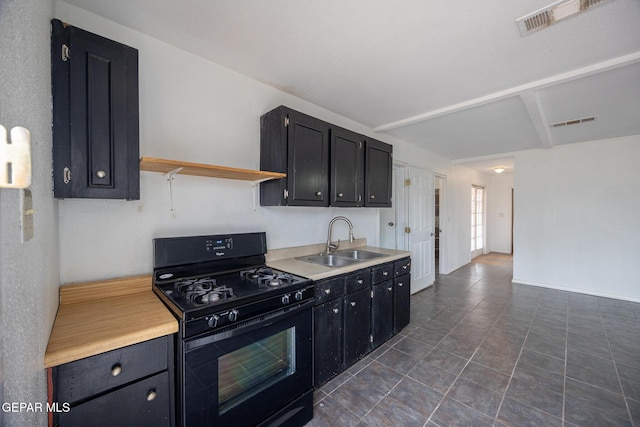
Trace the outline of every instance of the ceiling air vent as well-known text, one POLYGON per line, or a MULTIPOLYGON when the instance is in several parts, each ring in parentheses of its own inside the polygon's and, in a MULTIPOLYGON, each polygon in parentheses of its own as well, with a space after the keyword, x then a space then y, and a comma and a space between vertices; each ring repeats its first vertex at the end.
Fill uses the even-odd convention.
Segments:
POLYGON ((537 11, 516 20, 517 25, 523 37, 537 31, 547 27, 561 20, 577 14, 593 7, 604 3, 611 0, 564 0, 554 3, 537 11))
POLYGON ((554 123, 550 125, 551 127, 555 128, 565 126, 578 124, 582 123, 595 121, 596 117, 592 116, 593 117, 588 117, 577 119, 561 122, 554 123))

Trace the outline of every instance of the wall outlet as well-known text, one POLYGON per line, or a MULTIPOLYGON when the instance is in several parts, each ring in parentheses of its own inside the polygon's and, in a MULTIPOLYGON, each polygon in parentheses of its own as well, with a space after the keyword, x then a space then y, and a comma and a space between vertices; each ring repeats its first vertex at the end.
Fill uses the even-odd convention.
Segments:
POLYGON ((33 238, 34 234, 34 224, 33 217, 35 212, 33 208, 32 194, 31 190, 27 189, 23 189, 20 196, 21 224, 21 239, 22 243, 23 243, 33 238))

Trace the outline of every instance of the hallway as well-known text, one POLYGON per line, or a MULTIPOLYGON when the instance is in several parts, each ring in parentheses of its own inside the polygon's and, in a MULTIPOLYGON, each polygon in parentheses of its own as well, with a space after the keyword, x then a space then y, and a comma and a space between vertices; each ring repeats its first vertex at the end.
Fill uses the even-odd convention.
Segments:
POLYGON ((592 426, 640 426, 640 304, 530 286, 512 284, 512 256, 492 253, 481 257, 448 275, 439 276, 433 286, 412 296, 411 324, 398 335, 355 365, 332 380, 315 393, 314 419, 308 426, 592 426))

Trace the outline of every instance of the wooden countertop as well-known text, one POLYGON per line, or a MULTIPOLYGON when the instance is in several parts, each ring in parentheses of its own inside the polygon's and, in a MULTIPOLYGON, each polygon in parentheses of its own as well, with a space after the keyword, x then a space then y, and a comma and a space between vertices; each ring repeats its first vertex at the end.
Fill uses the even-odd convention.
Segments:
POLYGON ((345 242, 341 242, 339 250, 355 248, 366 251, 384 254, 385 256, 367 260, 341 267, 328 267, 296 259, 300 257, 322 253, 325 249, 325 244, 320 244, 273 250, 267 254, 267 265, 270 267, 308 278, 315 281, 351 272, 411 256, 411 252, 368 246, 365 239, 358 239, 353 243, 345 242))
POLYGON ((48 368, 174 333, 178 332, 178 321, 151 290, 151 275, 124 278, 60 286, 60 304, 45 354, 45 368, 48 368))

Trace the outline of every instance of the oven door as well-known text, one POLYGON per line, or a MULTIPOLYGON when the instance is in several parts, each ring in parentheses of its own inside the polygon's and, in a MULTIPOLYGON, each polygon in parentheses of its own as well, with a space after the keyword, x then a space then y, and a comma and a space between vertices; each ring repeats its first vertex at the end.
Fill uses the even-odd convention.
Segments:
MULTIPOLYGON (((257 425, 275 414, 312 389, 312 315, 311 304, 305 304, 299 308, 275 314, 268 319, 243 322, 238 328, 185 340, 183 357, 182 420, 185 427, 238 425, 257 425)), ((298 408, 286 408, 290 412, 310 410, 298 408)))

